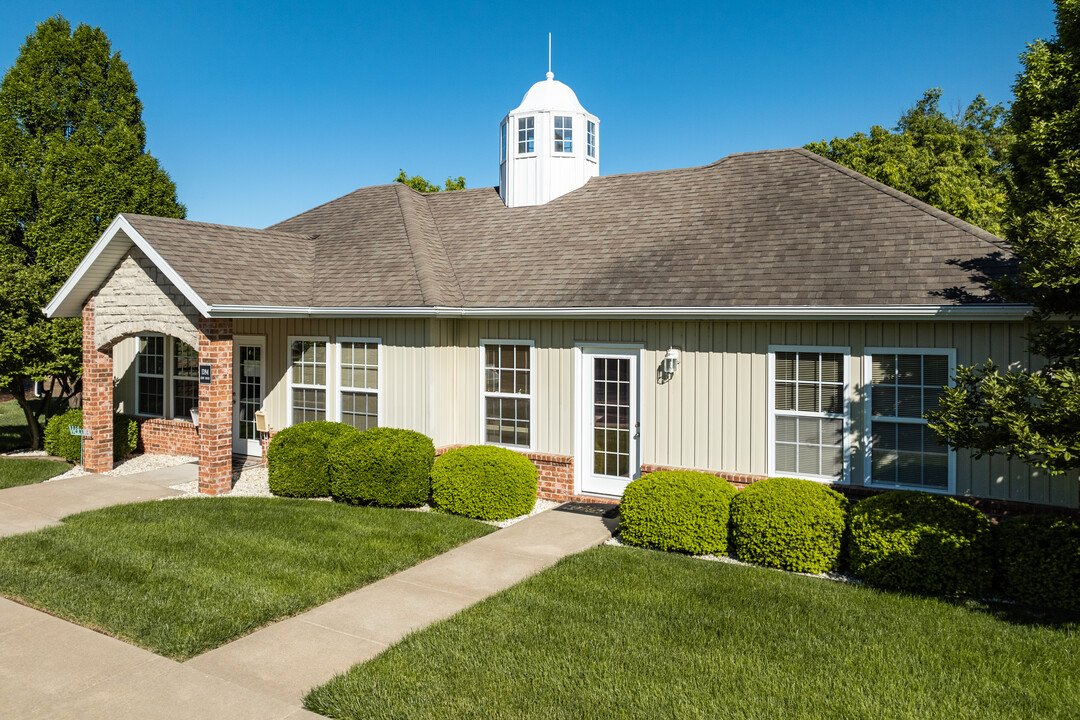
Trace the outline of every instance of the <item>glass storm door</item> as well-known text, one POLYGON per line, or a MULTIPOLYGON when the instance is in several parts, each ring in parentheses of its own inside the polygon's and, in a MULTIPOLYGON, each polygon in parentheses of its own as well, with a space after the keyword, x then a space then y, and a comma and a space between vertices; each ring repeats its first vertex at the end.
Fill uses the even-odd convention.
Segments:
POLYGON ((639 371, 637 350, 582 348, 582 406, 580 410, 582 434, 579 446, 581 450, 581 492, 589 494, 620 496, 628 483, 640 475, 639 371))
POLYGON ((234 443, 233 450, 235 454, 251 456, 261 456, 260 438, 256 426, 255 413, 263 408, 265 389, 264 381, 265 341, 261 338, 256 339, 238 339, 234 349, 234 384, 235 388, 234 415, 234 443))

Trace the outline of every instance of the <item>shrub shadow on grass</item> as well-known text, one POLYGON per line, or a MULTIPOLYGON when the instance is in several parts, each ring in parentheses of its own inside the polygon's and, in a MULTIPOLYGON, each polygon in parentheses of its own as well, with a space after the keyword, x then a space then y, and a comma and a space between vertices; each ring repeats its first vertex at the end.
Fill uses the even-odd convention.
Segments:
POLYGON ((998 600, 979 600, 962 597, 945 597, 940 599, 944 602, 970 611, 983 613, 1001 621, 1014 625, 1080 632, 1080 613, 1026 605, 998 600))

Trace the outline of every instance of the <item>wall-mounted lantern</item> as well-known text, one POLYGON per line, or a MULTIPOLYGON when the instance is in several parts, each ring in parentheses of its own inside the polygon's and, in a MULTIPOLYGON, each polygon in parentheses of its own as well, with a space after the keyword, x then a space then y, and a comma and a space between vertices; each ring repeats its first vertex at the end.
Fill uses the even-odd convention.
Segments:
POLYGON ((662 362, 662 370, 667 375, 672 375, 677 371, 679 364, 679 350, 673 346, 667 352, 662 362))

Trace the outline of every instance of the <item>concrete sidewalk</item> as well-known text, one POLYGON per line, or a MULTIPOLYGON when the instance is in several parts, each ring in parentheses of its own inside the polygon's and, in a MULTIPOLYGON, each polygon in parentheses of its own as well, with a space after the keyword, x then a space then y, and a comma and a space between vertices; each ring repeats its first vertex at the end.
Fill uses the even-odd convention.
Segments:
POLYGON ((198 467, 193 463, 180 465, 124 476, 111 476, 95 474, 49 481, 0 490, 0 537, 18 534, 60 524, 61 518, 71 514, 116 505, 176 496, 182 493, 169 487, 197 479, 198 467))
POLYGON ((552 565, 561 558, 599 544, 611 537, 618 521, 599 517, 551 510, 529 518, 297 616, 275 624, 188 661, 185 666, 296 706, 308 690, 359 662, 366 661, 411 632, 449 616, 552 565))
POLYGON ((322 717, 303 710, 294 702, 288 703, 249 690, 126 643, 0 597, 0 717, 27 720, 210 720, 297 720, 322 717))

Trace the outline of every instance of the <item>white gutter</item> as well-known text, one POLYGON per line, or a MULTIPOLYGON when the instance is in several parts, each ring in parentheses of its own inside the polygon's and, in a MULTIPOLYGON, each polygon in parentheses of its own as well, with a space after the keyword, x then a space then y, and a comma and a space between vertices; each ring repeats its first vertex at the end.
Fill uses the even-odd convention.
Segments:
POLYGON ((211 305, 206 313, 208 317, 231 318, 344 318, 348 317, 451 318, 600 319, 658 319, 681 320, 704 319, 728 320, 757 319, 786 320, 812 319, 817 320, 888 319, 1023 320, 1033 309, 1028 304, 996 304, 948 306, 927 305, 817 306, 653 307, 559 307, 537 308, 490 307, 486 308, 437 306, 403 307, 330 307, 211 305))

